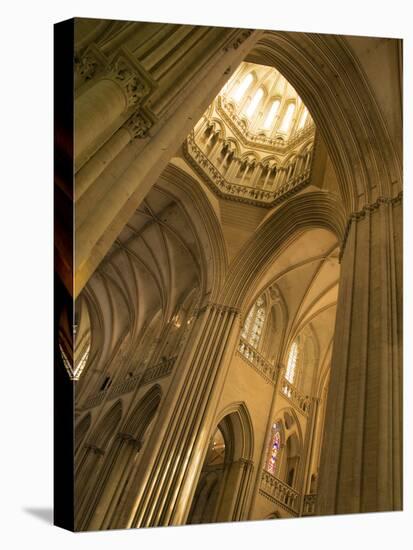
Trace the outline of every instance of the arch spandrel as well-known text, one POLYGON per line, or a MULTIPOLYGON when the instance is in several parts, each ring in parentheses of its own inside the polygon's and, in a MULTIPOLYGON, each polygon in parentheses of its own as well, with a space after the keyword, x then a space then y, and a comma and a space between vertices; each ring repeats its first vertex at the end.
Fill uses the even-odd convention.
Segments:
POLYGON ((328 147, 339 181, 342 196, 347 214, 360 209, 367 203, 374 202, 378 196, 391 197, 401 191, 401 167, 375 99, 368 85, 357 60, 351 53, 343 37, 331 36, 303 33, 266 31, 245 59, 255 63, 275 66, 297 90, 308 108, 328 147))
POLYGON ((323 191, 316 191, 296 196, 280 206, 271 217, 267 219, 241 250, 237 257, 233 260, 224 283, 220 298, 222 303, 226 303, 238 308, 244 308, 243 302, 249 289, 255 285, 274 261, 280 251, 291 239, 297 231, 315 228, 322 228, 331 231, 341 243, 344 237, 346 224, 346 218, 343 206, 339 200, 331 193, 323 191))

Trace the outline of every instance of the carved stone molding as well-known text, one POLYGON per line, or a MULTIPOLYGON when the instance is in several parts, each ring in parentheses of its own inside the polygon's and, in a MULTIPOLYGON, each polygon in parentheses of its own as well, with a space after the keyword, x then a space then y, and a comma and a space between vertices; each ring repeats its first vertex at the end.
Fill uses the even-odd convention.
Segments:
POLYGON ((86 82, 90 80, 108 64, 106 58, 99 50, 95 45, 90 45, 86 50, 80 57, 75 57, 75 69, 78 79, 82 82, 86 82))
POLYGON ((254 187, 227 181, 201 150, 196 143, 192 132, 183 145, 183 150, 184 156, 190 165, 202 178, 209 187, 220 197, 235 201, 262 207, 267 208, 272 208, 284 200, 294 195, 307 186, 310 181, 311 171, 308 169, 295 176, 282 185, 273 190, 254 187))
POLYGON ((85 447, 86 449, 90 449, 91 450, 96 454, 100 456, 102 456, 105 454, 104 451, 95 445, 93 444, 86 444, 85 447))
POLYGON ((211 303, 208 305, 212 308, 210 309, 217 311, 222 314, 231 313, 237 315, 240 313, 239 309, 234 307, 216 303, 211 303))
POLYGON ((233 40, 231 44, 226 46, 223 48, 225 52, 228 52, 231 48, 234 49, 238 49, 238 48, 248 37, 252 35, 253 31, 254 30, 247 30, 247 29, 242 31, 239 37, 235 40, 233 40))
POLYGON ((127 99, 127 104, 128 108, 140 103, 143 97, 145 97, 150 92, 150 88, 145 82, 141 81, 140 76, 134 67, 123 57, 118 57, 113 63, 109 65, 105 78, 111 78, 122 87, 127 99))
POLYGON ((148 137, 148 132, 153 125, 153 121, 141 110, 139 110, 131 116, 125 124, 125 128, 130 132, 132 139, 140 139, 148 137))
POLYGON ((240 314, 240 309, 229 306, 212 302, 209 302, 198 308, 194 309, 194 314, 197 318, 209 308, 213 310, 217 311, 222 314, 227 313, 232 313, 236 315, 240 314))
POLYGON ((398 195, 394 197, 380 197, 373 203, 366 205, 360 210, 351 214, 348 219, 344 233, 342 244, 340 250, 339 258, 339 262, 341 262, 345 249, 347 241, 351 226, 352 222, 357 222, 363 219, 368 215, 378 210, 382 205, 392 206, 402 202, 403 196, 403 191, 400 191, 398 195))
POLYGON ((141 441, 136 439, 132 434, 125 432, 119 432, 117 436, 120 439, 130 444, 135 448, 137 452, 140 451, 141 447, 142 447, 142 443, 141 441))

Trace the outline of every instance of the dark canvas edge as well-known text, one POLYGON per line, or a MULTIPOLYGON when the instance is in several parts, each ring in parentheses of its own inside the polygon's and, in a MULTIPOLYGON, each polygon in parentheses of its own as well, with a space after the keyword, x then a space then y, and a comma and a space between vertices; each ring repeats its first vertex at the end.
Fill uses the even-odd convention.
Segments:
POLYGON ((64 366, 58 343, 60 314, 64 310, 73 318, 73 244, 74 238, 73 229, 73 106, 74 102, 73 91, 74 73, 73 69, 74 55, 74 18, 54 25, 54 202, 54 381, 53 385, 54 397, 53 413, 54 451, 54 497, 54 525, 74 531, 74 383, 70 378, 64 366), (63 249, 67 253, 59 255, 63 249), (61 258, 65 258, 64 265, 61 258))

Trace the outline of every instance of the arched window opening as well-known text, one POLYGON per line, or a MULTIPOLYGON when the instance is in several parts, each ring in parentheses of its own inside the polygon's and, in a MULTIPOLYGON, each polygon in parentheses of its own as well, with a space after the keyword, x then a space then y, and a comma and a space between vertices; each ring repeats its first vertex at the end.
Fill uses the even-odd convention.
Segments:
POLYGON ((263 128, 267 130, 271 128, 273 126, 275 118, 278 112, 280 104, 280 100, 276 100, 272 102, 272 103, 264 122, 263 128))
POLYGON ((307 120, 308 114, 308 110, 305 106, 302 114, 300 118, 300 123, 299 121, 298 129, 301 130, 305 125, 307 120))
POLYGON ((244 78, 240 84, 235 89, 232 94, 232 99, 233 99, 237 102, 238 102, 242 99, 253 80, 253 75, 249 72, 244 78))
POLYGON ((295 104, 291 102, 288 106, 285 114, 281 124, 280 131, 286 133, 290 130, 290 128, 295 110, 295 104))
POLYGON ((255 93, 251 101, 245 110, 245 115, 249 118, 251 118, 255 112, 259 105, 264 95, 264 90, 260 87, 255 93))
POLYGON ((265 320, 266 312, 264 299, 260 297, 251 309, 246 318, 243 328, 241 332, 241 337, 249 343, 253 347, 257 348, 261 337, 265 320))
POLYGON ((281 427, 279 423, 275 423, 272 425, 270 441, 266 463, 266 469, 270 474, 275 475, 276 471, 277 461, 280 451, 281 443, 281 432, 280 434, 281 427))
POLYGON ((297 360, 298 356, 298 346, 296 342, 294 342, 291 347, 290 349, 285 377, 289 383, 293 384, 294 382, 295 377, 297 360))

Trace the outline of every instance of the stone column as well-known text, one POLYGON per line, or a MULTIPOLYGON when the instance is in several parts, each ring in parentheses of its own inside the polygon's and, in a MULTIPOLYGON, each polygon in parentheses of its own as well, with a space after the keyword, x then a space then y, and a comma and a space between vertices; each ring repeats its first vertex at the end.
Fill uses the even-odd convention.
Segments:
POLYGON ((75 201, 79 200, 93 183, 133 139, 145 137, 150 125, 149 121, 143 117, 139 110, 131 116, 122 127, 117 130, 112 136, 93 156, 79 171, 76 175, 75 201))
POLYGON ((96 478, 97 473, 104 455, 104 451, 91 444, 86 444, 81 451, 82 455, 79 461, 75 476, 75 493, 76 497, 75 502, 75 521, 77 530, 83 523, 83 512, 88 509, 86 505, 89 499, 91 487, 96 478))
POLYGON ((231 152, 229 148, 228 148, 224 156, 222 161, 219 166, 220 170, 222 168, 225 168, 225 164, 231 152))
POLYGON ((111 129, 122 114, 138 103, 147 92, 144 84, 140 82, 138 74, 127 61, 119 57, 109 68, 104 76, 97 80, 97 82, 78 97, 75 103, 75 164, 77 169, 83 164, 88 153, 94 152, 94 148, 98 147, 105 132, 111 129))
POLYGON ((242 457, 230 465, 227 477, 225 480, 225 487, 217 516, 217 522, 224 521, 239 521, 247 519, 246 512, 246 503, 249 483, 253 473, 253 462, 242 457))
POLYGON ((315 451, 315 446, 318 441, 316 437, 316 429, 318 421, 320 400, 319 398, 311 397, 311 406, 309 416, 307 423, 304 447, 305 453, 301 462, 302 466, 302 470, 298 484, 299 490, 302 496, 300 504, 300 515, 302 515, 304 506, 304 496, 309 493, 311 473, 311 466, 313 463, 313 458, 315 451))
POLYGON ((85 527, 89 530, 96 530, 109 528, 110 520, 126 484, 129 473, 132 467, 135 455, 139 452, 140 446, 140 442, 134 440, 130 434, 119 433, 115 441, 113 447, 107 458, 97 485, 94 490, 86 512, 88 517, 85 520, 85 527))
MULTIPOLYGON (((281 389, 285 371, 285 365, 278 363, 275 368, 276 372, 274 382, 274 387, 270 412, 267 421, 266 429, 262 447, 260 463, 259 463, 254 484, 253 495, 250 506, 249 513, 249 519, 261 519, 253 517, 256 501, 258 497, 261 484, 262 474, 265 468, 268 455, 269 447, 268 447, 273 424, 276 419, 277 421, 277 414, 279 407, 279 396, 281 389)), ((282 342, 280 342, 280 350, 282 347, 282 342)), ((278 455, 281 456, 281 451, 278 455)))
POLYGON ((154 426, 153 433, 158 435, 144 448, 138 471, 131 483, 130 491, 125 499, 125 506, 120 512, 116 527, 133 527, 183 524, 189 511, 197 480, 203 464, 204 454, 216 412, 221 387, 239 331, 238 312, 232 308, 215 304, 207 305, 198 315, 196 331, 192 336, 192 344, 187 346, 187 354, 178 367, 182 376, 175 376, 171 389, 165 397, 159 416, 160 421, 154 426))
POLYGON ((253 187, 254 187, 258 186, 262 173, 263 168, 261 164, 257 163, 257 164, 251 178, 250 186, 253 187))
MULTIPOLYGON (((93 209, 84 208, 76 210, 76 256, 75 295, 78 295, 122 229, 161 173, 172 156, 232 73, 250 50, 260 36, 260 32, 240 30, 235 33, 232 29, 228 34, 228 43, 217 50, 204 51, 205 62, 199 64, 197 74, 191 74, 191 78, 181 92, 179 98, 173 97, 167 109, 167 96, 172 94, 173 88, 163 91, 158 101, 152 94, 145 105, 150 107, 156 102, 159 119, 151 130, 153 134, 150 140, 142 140, 136 150, 132 148, 115 170, 98 178, 90 185, 82 198, 88 204, 93 205, 93 209)), ((79 120, 76 155, 86 154, 108 127, 122 121, 121 113, 128 109, 127 97, 119 83, 111 79, 101 80, 80 96, 77 114, 79 120), (105 115, 100 116, 105 105, 105 115)))
POLYGON ((227 181, 231 181, 235 177, 237 172, 239 168, 239 160, 237 157, 233 156, 231 160, 231 162, 227 171, 226 176, 227 181))
POLYGON ((330 381, 325 422, 325 433, 321 457, 319 495, 317 506, 317 514, 335 514, 398 510, 402 508, 402 201, 401 194, 395 198, 381 198, 351 216, 342 254, 340 284, 330 381))
POLYGON ((285 173, 286 175, 285 168, 283 167, 277 168, 274 182, 274 187, 275 189, 282 186, 285 182, 285 173))

